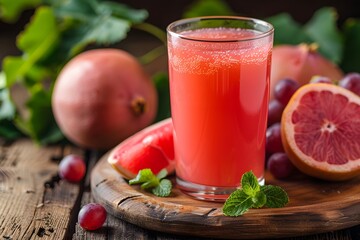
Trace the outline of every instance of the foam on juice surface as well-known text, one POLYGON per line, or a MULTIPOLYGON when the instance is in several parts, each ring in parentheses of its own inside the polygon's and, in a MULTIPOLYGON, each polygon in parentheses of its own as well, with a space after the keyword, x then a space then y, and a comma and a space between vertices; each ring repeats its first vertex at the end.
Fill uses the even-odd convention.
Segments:
POLYGON ((255 40, 251 40, 261 33, 257 31, 231 28, 206 28, 197 30, 185 31, 180 34, 186 38, 171 39, 169 43, 169 54, 172 60, 170 63, 175 70, 182 72, 190 72, 202 74, 208 73, 210 74, 219 68, 230 67, 236 64, 261 64, 268 59, 272 46, 269 42, 268 37, 259 38, 255 40))

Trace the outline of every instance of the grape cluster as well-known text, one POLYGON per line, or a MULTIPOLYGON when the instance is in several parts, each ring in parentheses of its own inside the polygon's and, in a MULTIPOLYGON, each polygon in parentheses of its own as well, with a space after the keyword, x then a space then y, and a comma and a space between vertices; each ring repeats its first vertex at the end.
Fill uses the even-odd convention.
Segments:
POLYGON ((284 79, 279 81, 278 81, 274 88, 274 98, 269 102, 268 123, 268 127, 266 133, 266 154, 267 158, 266 165, 267 168, 274 177, 279 179, 288 177, 293 171, 294 167, 290 161, 285 153, 282 142, 281 135, 281 120, 282 112, 292 96, 300 86, 299 83, 291 79, 284 79))
POLYGON ((353 72, 346 74, 338 83, 338 85, 353 92, 359 96, 360 96, 360 73, 354 72, 353 72))
MULTIPOLYGON (((274 99, 270 100, 268 112, 268 127, 266 133, 266 167, 274 177, 279 179, 288 177, 292 174, 294 167, 285 153, 281 138, 281 119, 282 113, 292 96, 300 86, 299 83, 291 79, 284 79, 277 82, 277 83, 274 87, 274 99)), ((343 78, 337 81, 324 76, 316 75, 310 79, 309 84, 316 83, 336 84, 339 86, 351 91, 360 96, 360 73, 354 72, 346 73, 343 78)))

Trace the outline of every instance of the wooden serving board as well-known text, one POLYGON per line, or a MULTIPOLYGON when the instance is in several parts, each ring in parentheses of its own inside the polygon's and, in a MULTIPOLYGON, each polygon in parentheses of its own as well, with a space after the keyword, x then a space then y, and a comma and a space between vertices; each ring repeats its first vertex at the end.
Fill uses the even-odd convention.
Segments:
POLYGON ((126 221, 147 229, 176 234, 204 237, 235 239, 250 239, 292 237, 296 236, 314 234, 342 229, 358 225, 360 221, 360 177, 344 182, 327 182, 314 179, 299 173, 288 179, 280 181, 273 178, 266 172, 266 183, 280 186, 287 191, 290 201, 286 207, 275 209, 266 208, 256 209, 251 209, 240 217, 227 217, 222 214, 222 203, 210 202, 195 200, 185 195, 175 186, 170 197, 160 198, 142 190, 137 186, 130 186, 126 180, 107 163, 107 154, 102 157, 93 170, 91 176, 91 188, 94 199, 105 206, 109 213, 126 221))

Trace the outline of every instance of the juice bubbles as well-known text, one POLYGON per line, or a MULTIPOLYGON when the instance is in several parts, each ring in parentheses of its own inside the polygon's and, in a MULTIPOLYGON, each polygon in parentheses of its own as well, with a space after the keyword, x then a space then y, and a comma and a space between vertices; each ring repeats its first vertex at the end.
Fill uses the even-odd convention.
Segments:
POLYGON ((174 127, 174 137, 176 160, 176 172, 178 186, 189 194, 199 198, 218 200, 215 194, 221 199, 238 187, 243 173, 251 170, 257 176, 259 181, 263 181, 265 150, 265 137, 269 96, 269 83, 271 63, 272 34, 264 36, 262 32, 250 29, 215 27, 181 31, 180 36, 168 35, 169 70, 170 84, 171 108, 174 127))

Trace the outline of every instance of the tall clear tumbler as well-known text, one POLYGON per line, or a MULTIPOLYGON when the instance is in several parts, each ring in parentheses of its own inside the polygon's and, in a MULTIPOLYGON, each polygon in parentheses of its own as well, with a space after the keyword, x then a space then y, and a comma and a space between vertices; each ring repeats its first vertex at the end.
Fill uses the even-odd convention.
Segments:
POLYGON ((258 19, 239 17, 201 17, 181 20, 172 23, 167 27, 168 41, 168 57, 170 86, 171 108, 174 130, 174 138, 176 161, 177 186, 185 193, 198 199, 214 201, 224 201, 232 191, 239 187, 242 174, 251 170, 256 176, 260 184, 264 184, 265 142, 269 96, 269 84, 274 28, 268 23, 258 19))

